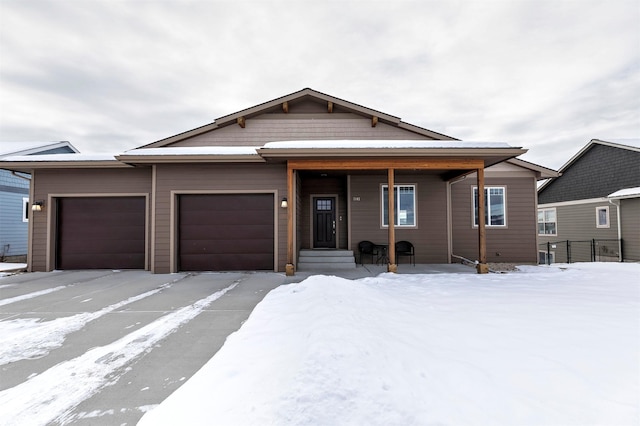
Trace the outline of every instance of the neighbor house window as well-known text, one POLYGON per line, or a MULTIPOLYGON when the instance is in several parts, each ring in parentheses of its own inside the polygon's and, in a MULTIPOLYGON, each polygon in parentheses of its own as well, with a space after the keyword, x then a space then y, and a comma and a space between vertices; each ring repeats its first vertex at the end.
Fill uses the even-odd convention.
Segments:
POLYGON ((29 220, 29 213, 30 207, 28 198, 23 198, 22 201, 23 201, 22 206, 22 221, 24 222, 28 222, 29 220))
MULTIPOLYGON (((410 227, 416 226, 416 185, 394 185, 394 222, 395 226, 401 227, 405 226, 410 227)), ((382 226, 388 226, 388 210, 389 190, 388 185, 382 185, 382 226)))
POLYGON ((538 235, 557 235, 557 231, 556 208, 550 208, 546 209, 538 209, 538 235))
POLYGON ((609 206, 604 206, 600 207, 596 207, 596 227, 599 228, 609 228, 610 226, 609 215, 609 206))
MULTIPOLYGON (((485 226, 506 226, 505 195, 505 187, 485 187, 485 226)), ((473 194, 474 220, 474 226, 478 226, 478 191, 477 187, 473 187, 473 194)))

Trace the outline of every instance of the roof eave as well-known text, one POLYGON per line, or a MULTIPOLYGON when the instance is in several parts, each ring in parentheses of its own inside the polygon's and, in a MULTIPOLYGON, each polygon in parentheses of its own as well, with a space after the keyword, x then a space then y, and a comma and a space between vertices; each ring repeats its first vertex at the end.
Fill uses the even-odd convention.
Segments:
POLYGON ((129 164, 160 164, 183 163, 263 163, 266 161, 258 155, 121 155, 115 157, 121 162, 129 164))

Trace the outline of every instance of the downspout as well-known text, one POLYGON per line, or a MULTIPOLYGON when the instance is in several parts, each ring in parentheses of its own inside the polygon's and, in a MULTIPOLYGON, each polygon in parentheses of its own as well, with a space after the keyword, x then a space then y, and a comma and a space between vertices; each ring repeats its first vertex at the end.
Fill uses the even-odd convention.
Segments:
POLYGON ((616 206, 617 226, 618 239, 619 253, 619 262, 623 262, 622 242, 621 223, 620 202, 619 198, 618 200, 608 199, 611 204, 616 206))
POLYGON ((23 176, 16 173, 19 173, 15 171, 11 171, 11 174, 16 177, 19 178, 26 180, 30 182, 31 182, 31 178, 29 177, 23 176))

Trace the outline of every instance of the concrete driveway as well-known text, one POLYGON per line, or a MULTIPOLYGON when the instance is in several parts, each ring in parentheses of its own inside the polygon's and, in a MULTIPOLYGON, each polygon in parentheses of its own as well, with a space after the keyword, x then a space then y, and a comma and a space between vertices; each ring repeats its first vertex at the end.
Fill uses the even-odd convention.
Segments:
POLYGON ((273 288, 293 280, 276 273, 208 273, 155 275, 142 271, 67 271, 16 275, 0 279, 0 417, 4 422, 13 419, 23 424, 132 425, 148 410, 165 399, 210 359, 223 344, 227 336, 238 329, 256 305, 273 288))

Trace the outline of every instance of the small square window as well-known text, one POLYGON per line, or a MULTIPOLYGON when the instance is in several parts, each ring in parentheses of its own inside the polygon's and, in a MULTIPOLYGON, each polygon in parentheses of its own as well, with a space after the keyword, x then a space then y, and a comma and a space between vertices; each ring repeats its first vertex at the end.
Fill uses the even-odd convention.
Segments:
POLYGON ((609 210, 609 206, 601 206, 596 208, 596 228, 609 228, 610 226, 609 210))

